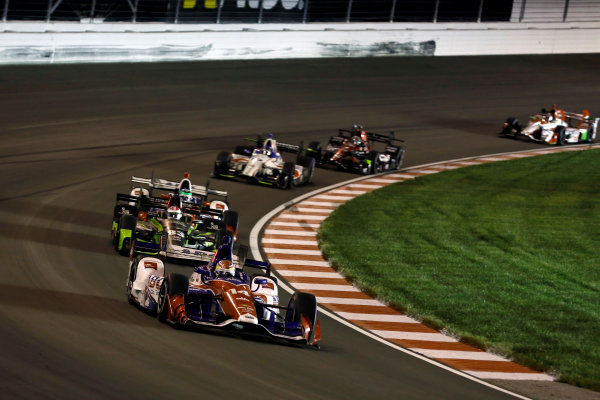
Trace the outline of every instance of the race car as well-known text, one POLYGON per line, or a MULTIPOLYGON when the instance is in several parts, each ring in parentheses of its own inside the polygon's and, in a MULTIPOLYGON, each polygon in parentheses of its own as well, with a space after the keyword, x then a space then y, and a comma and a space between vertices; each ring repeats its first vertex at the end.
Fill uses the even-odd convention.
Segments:
POLYGON ((397 143, 403 141, 394 137, 394 133, 386 134, 367 132, 361 125, 354 125, 351 130, 339 129, 337 136, 332 136, 324 150, 319 142, 311 142, 306 150, 306 155, 316 158, 316 165, 322 167, 328 165, 333 165, 341 169, 357 172, 365 175, 399 169, 403 163, 404 149, 397 143), (379 142, 385 144, 385 149, 381 152, 374 149, 373 142, 379 142))
POLYGON ((246 258, 243 250, 234 258, 232 250, 232 237, 226 237, 209 265, 195 267, 191 276, 165 272, 164 264, 160 259, 151 257, 138 257, 130 259, 126 290, 129 302, 151 313, 155 313, 159 321, 178 326, 225 330, 239 334, 256 335, 298 344, 318 346, 321 337, 320 322, 317 316, 317 302, 314 295, 302 292, 294 293, 286 308, 279 305, 277 279, 270 274, 270 264, 246 258), (246 271, 251 269, 260 271, 250 278, 246 271))
POLYGON ((248 179, 258 183, 284 189, 311 182, 314 170, 315 162, 313 158, 300 155, 302 146, 278 143, 270 133, 265 140, 259 135, 255 146, 237 146, 232 154, 225 152, 219 153, 215 162, 213 176, 219 178, 234 178, 239 177, 248 179), (279 151, 294 153, 298 154, 296 162, 284 161, 279 151))
POLYGON ((113 216, 112 238, 115 250, 124 255, 128 255, 134 240, 136 240, 135 253, 159 256, 163 258, 209 262, 213 257, 220 239, 228 230, 236 238, 238 225, 238 213, 229 209, 227 202, 227 193, 191 184, 187 175, 179 185, 169 181, 132 177, 132 182, 146 184, 152 189, 172 190, 174 186, 176 191, 155 198, 147 188, 135 187, 129 195, 118 194, 113 216), (219 199, 209 199, 209 195, 219 197, 219 199))
POLYGON ((563 111, 555 105, 549 110, 543 108, 539 114, 532 115, 524 128, 516 118, 512 117, 507 119, 502 128, 501 135, 509 137, 515 137, 524 136, 534 141, 561 146, 567 143, 592 143, 595 139, 600 118, 591 118, 588 110, 584 110, 581 114, 563 111))

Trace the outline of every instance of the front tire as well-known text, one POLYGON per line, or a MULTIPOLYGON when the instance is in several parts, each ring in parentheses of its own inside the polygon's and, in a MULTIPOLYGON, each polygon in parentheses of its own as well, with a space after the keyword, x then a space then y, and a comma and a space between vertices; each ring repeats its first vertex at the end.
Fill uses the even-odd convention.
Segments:
POLYGON ((157 309, 157 318, 159 322, 163 322, 167 320, 169 309, 168 302, 170 297, 177 295, 186 295, 188 290, 189 284, 188 278, 184 275, 173 273, 168 273, 163 281, 159 290, 157 309))
POLYGON ((562 146, 565 144, 566 140, 566 130, 564 126, 558 126, 555 131, 557 135, 556 144, 558 146, 562 146))

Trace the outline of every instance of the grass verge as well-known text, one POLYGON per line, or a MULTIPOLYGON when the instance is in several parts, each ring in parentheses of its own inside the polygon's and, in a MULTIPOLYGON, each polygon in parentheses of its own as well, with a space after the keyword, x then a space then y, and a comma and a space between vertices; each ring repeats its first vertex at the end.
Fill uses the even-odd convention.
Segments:
POLYGON ((318 236, 322 251, 331 263, 358 286, 383 301, 438 328, 444 328, 466 341, 509 357, 524 365, 559 375, 560 381, 600 391, 600 246, 600 150, 584 150, 487 164, 444 172, 389 186, 352 200, 341 206, 323 223, 318 236))

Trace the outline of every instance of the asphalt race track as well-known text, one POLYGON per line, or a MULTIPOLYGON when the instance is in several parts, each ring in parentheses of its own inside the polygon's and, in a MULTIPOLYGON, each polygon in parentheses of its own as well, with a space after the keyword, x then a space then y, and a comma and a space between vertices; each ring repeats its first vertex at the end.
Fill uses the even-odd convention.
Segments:
MULTIPOLYGON (((567 110, 600 112, 600 55, 469 57, 459 58, 389 58, 285 61, 91 65, 0 66, 0 216, 0 344, 0 398, 15 399, 202 398, 287 399, 509 399, 515 397, 465 379, 380 344, 328 318, 322 317, 323 342, 319 351, 221 335, 173 329, 128 304, 125 295, 127 259, 116 254, 109 243, 110 220, 116 192, 128 192, 131 174, 179 180, 185 170, 191 172, 192 182, 204 184, 218 151, 230 150, 244 138, 272 131, 279 140, 294 143, 326 139, 339 128, 361 123, 370 130, 393 130, 406 141, 406 166, 469 156, 540 147, 532 143, 499 138, 497 132, 507 116, 523 117, 555 102, 567 110)), ((317 169, 313 184, 286 191, 214 179, 211 186, 230 192, 230 205, 241 214, 240 240, 247 243, 250 230, 263 214, 293 197, 355 176, 342 172, 317 169)), ((561 392, 561 398, 598 398, 596 394, 554 383, 532 384, 504 382, 522 394, 544 399, 561 392)), ((169 265, 167 269, 182 270, 186 267, 169 265)))

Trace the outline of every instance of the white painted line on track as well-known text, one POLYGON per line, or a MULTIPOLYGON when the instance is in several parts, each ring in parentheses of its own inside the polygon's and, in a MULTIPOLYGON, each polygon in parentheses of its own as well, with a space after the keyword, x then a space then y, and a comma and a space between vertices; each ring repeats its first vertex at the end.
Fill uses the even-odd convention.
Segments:
POLYGON ((274 235, 295 236, 316 236, 317 232, 316 231, 312 232, 306 231, 292 231, 284 230, 266 229, 265 234, 270 235, 274 235))
POLYGON ((414 319, 404 315, 392 314, 369 314, 363 313, 341 312, 337 312, 340 316, 349 320, 360 321, 390 322, 413 323, 419 324, 420 322, 414 319))
POLYGON ((277 272, 281 275, 285 277, 303 277, 320 278, 324 278, 345 279, 342 275, 336 272, 325 272, 309 271, 305 271, 287 270, 283 268, 277 268, 277 272))
POLYGON ((509 159, 510 158, 504 157, 483 157, 485 158, 480 158, 478 159, 484 161, 488 162, 505 161, 509 159))
MULTIPOLYGON (((358 184, 353 184, 348 187, 350 188, 358 188, 371 189, 375 190, 376 189, 385 186, 383 185, 376 185, 358 184)), ((368 190, 364 192, 368 192, 371 190, 368 190)))
POLYGON ((405 179, 400 178, 398 179, 390 179, 378 178, 374 178, 369 180, 371 182, 383 183, 392 184, 397 182, 401 182, 405 180, 405 179))
POLYGON ((321 221, 327 218, 327 216, 325 215, 301 215, 285 213, 286 214, 281 214, 279 218, 297 219, 302 220, 310 220, 321 221))
POLYGON ((324 261, 301 260, 287 259, 269 259, 272 264, 298 265, 310 266, 325 267, 329 268, 330 266, 328 262, 324 261))
POLYGON ((313 205, 321 207, 329 207, 336 208, 341 204, 339 203, 335 203, 323 201, 318 201, 306 200, 308 201, 303 201, 297 204, 306 205, 313 205))
POLYGON ((274 244, 300 245, 313 245, 318 246, 318 242, 315 240, 306 239, 306 240, 281 239, 270 238, 263 238, 262 241, 263 243, 274 244))
POLYGON ((364 194, 369 192, 369 190, 360 190, 341 189, 330 192, 330 193, 348 195, 359 195, 364 194))
MULTIPOLYGON (((289 211, 294 212, 307 212, 311 213, 312 212, 322 214, 330 214, 333 210, 334 209, 326 208, 321 208, 323 209, 312 207, 313 208, 303 207, 295 207, 291 209, 289 209, 289 211)), ((283 214, 285 215, 289 214, 287 212, 283 214)))
POLYGON ((464 351, 442 350, 429 349, 411 348, 411 350, 419 353, 431 358, 442 359, 462 359, 484 361, 510 361, 504 358, 487 352, 479 351, 464 351))
POLYGON ((322 195, 315 197, 315 200, 349 200, 354 198, 354 196, 333 196, 325 195, 322 195))
POLYGON ((487 379, 510 380, 521 380, 544 381, 552 381, 555 379, 551 376, 546 374, 536 373, 518 373, 500 372, 478 371, 474 371, 464 370, 463 372, 481 379, 487 379))
POLYGON ((328 291, 351 292, 360 292, 360 290, 353 286, 348 284, 337 285, 327 284, 300 283, 293 283, 294 287, 301 290, 321 290, 328 291))
POLYGON ((353 305, 379 306, 385 306, 380 302, 373 299, 357 299, 347 298, 325 297, 321 297, 317 296, 318 303, 329 304, 353 305))
POLYGON ((291 254, 304 255, 314 255, 321 256, 321 252, 318 250, 314 250, 292 249, 269 248, 268 247, 267 249, 266 247, 262 249, 267 253, 291 254))
POLYGON ((375 334, 384 338, 389 339, 417 340, 425 341, 438 342, 457 342, 457 340, 451 337, 438 333, 416 332, 395 331, 387 330, 370 330, 375 334))
POLYGON ((268 226, 279 226, 294 227, 307 228, 311 228, 318 229, 320 226, 320 224, 312 223, 298 222, 276 221, 271 221, 268 226))

